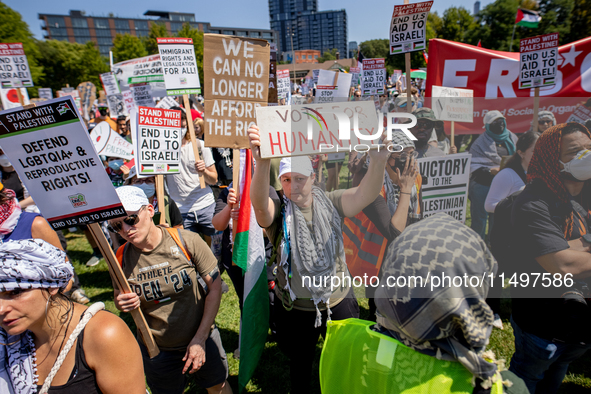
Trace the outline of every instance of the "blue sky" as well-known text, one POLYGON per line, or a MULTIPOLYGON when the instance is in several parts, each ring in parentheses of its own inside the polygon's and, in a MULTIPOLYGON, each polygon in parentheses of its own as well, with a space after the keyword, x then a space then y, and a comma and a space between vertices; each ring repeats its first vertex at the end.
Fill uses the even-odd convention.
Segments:
MULTIPOLYGON (((42 38, 41 22, 38 18, 38 13, 61 14, 68 14, 70 9, 82 10, 91 15, 105 15, 112 13, 121 17, 141 17, 146 10, 162 10, 195 13, 197 21, 209 22, 214 26, 226 27, 269 28, 268 0, 233 0, 211 1, 181 0, 167 1, 157 0, 132 1, 110 0, 93 1, 83 0, 62 0, 58 1, 36 0, 3 0, 7 5, 21 14, 35 37, 42 38)), ((395 1, 375 0, 319 0, 319 10, 346 9, 348 18, 348 40, 360 42, 377 38, 387 38, 393 5, 402 4, 402 0, 395 1)), ((474 1, 435 0, 432 9, 442 15, 446 8, 461 5, 472 12, 474 1)), ((481 0, 481 8, 493 1, 491 0, 481 0)))

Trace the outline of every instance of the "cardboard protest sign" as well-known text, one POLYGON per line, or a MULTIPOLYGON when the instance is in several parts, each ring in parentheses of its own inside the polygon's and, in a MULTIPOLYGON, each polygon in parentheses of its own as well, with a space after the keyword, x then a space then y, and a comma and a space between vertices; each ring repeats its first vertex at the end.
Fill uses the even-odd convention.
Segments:
POLYGON ((290 87, 290 74, 289 70, 277 70, 277 94, 279 99, 287 99, 291 92, 290 87))
POLYGON ((356 88, 359 83, 361 72, 361 68, 359 67, 351 67, 350 70, 349 70, 352 77, 351 78, 351 87, 356 88))
POLYGON ((42 213, 55 230, 125 216, 126 214, 98 156, 74 106, 73 97, 64 97, 44 102, 37 107, 4 111, 0 113, 0 143, 22 181, 42 213))
POLYGON ((134 99, 132 90, 128 90, 122 92, 123 101, 126 109, 126 112, 129 114, 132 110, 136 108, 137 106, 134 99))
POLYGON ((348 98, 349 89, 351 84, 351 74, 337 72, 325 70, 319 70, 318 85, 317 83, 315 98, 315 103, 323 103, 339 101, 346 101, 348 98))
MULTIPOLYGON (((20 102, 18 97, 17 88, 11 89, 0 89, 0 94, 3 108, 8 109, 17 108, 22 106, 20 102)), ((28 106, 30 103, 28 95, 26 88, 19 88, 22 96, 23 104, 28 106)))
POLYGON ((80 98, 81 104, 81 111, 84 119, 89 119, 89 114, 91 113, 93 104, 96 99, 96 88, 94 84, 90 82, 82 82, 77 86, 77 90, 80 98))
POLYGON ((390 55, 422 50, 426 49, 426 27, 427 17, 433 1, 426 2, 398 5, 394 7, 390 29, 390 55))
POLYGON ((247 129, 256 121, 255 108, 267 105, 268 97, 270 47, 268 42, 264 40, 213 34, 204 34, 204 77, 208 84, 205 94, 205 126, 204 135, 205 145, 209 147, 221 147, 237 149, 249 147, 247 129))
MULTIPOLYGON (((122 90, 126 90, 134 86, 143 85, 147 85, 154 97, 161 97, 166 96, 166 88, 164 82, 164 77, 162 69, 162 65, 159 54, 133 59, 114 64, 112 68, 119 85, 122 90)), ((144 105, 139 103, 136 97, 137 105, 144 105)))
POLYGON ((120 94, 120 89, 116 78, 115 77, 113 72, 107 72, 109 73, 100 74, 100 78, 103 86, 104 91, 107 96, 120 94))
POLYGON ((133 145, 119 135, 116 131, 112 130, 107 122, 101 122, 91 131, 90 136, 95 149, 99 155, 110 157, 119 157, 128 160, 133 159, 133 145))
POLYGON ((441 87, 432 85, 432 106, 438 120, 462 122, 473 122, 473 112, 474 108, 473 97, 473 91, 469 89, 464 89, 441 87))
POLYGON ((276 44, 272 43, 270 47, 269 77, 268 98, 268 105, 278 105, 277 79, 277 60, 276 62, 277 55, 277 51, 276 44))
POLYGON ((385 59, 381 58, 374 59, 363 59, 362 84, 362 95, 370 95, 383 94, 385 89, 386 77, 385 59))
POLYGON ((0 43, 0 87, 5 88, 30 87, 34 86, 27 59, 23 47, 22 43, 0 43))
POLYGON ((128 114, 123 98, 123 94, 118 94, 114 95, 107 95, 107 102, 109 109, 110 116, 113 118, 116 118, 120 116, 124 116, 128 115, 128 114))
POLYGON ((137 113, 137 141, 138 173, 144 175, 171 174, 179 173, 181 136, 181 110, 162 109, 146 107, 139 107, 137 113))
POLYGON ((52 89, 50 88, 38 88, 38 92, 39 98, 47 100, 49 100, 53 98, 52 89))
POLYGON ((162 66, 167 95, 199 94, 201 90, 199 77, 194 50, 193 42, 191 38, 157 38, 158 45, 162 66))
POLYGON ((587 120, 591 119, 591 109, 584 105, 581 105, 577 107, 577 108, 569 117, 566 122, 576 122, 580 123, 584 125, 587 120))
POLYGON ((152 97, 152 89, 150 84, 139 84, 131 87, 133 94, 133 98, 137 106, 154 107, 154 101, 152 97))
POLYGON ((362 136, 378 135, 379 129, 378 120, 373 102, 338 102, 328 106, 324 104, 308 104, 304 106, 284 106, 257 108, 257 124, 260 128, 261 142, 261 154, 263 158, 296 156, 324 153, 336 153, 354 151, 365 152, 378 142, 377 138, 372 141, 360 139, 352 128, 356 117, 358 124, 358 132, 362 136), (337 115, 341 120, 348 119, 342 130, 337 115))
POLYGON ((559 40, 559 33, 548 34, 526 38, 520 40, 519 89, 528 89, 538 87, 552 86, 556 83, 557 63, 559 40))
POLYGON ((440 212, 444 212, 455 218, 463 223, 465 222, 468 197, 468 188, 470 173, 471 154, 465 153, 438 157, 417 159, 420 174, 423 176, 424 181, 422 185, 422 210, 424 217, 428 217, 440 212))

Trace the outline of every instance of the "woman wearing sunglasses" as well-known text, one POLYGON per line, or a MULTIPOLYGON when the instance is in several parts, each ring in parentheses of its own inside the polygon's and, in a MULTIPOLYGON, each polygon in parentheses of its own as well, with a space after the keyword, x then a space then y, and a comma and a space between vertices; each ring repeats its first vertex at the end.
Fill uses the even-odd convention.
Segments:
MULTIPOLYGON (((548 111, 539 111, 538 116, 538 130, 537 130, 540 134, 547 130, 549 128, 556 125, 556 120, 552 112, 548 111)), ((532 124, 529 131, 533 131, 533 121, 532 124)))

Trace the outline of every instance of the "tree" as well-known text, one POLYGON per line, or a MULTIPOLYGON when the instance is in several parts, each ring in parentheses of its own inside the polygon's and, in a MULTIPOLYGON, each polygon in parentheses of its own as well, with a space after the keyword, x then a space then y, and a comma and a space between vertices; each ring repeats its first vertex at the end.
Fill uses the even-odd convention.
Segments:
POLYGON ((108 72, 109 68, 106 58, 100 56, 100 53, 93 42, 88 42, 84 45, 64 41, 48 40, 48 41, 38 41, 39 53, 39 61, 44 70, 45 74, 41 81, 42 86, 49 87, 55 90, 59 90, 68 84, 72 87, 76 87, 81 82, 89 81, 97 86, 97 90, 101 86, 99 74, 108 72))
POLYGON ((199 74, 200 80, 203 87, 204 81, 203 66, 204 44, 203 40, 204 34, 203 32, 191 27, 190 23, 185 23, 176 35, 178 37, 191 38, 193 42, 195 55, 199 74))
MULTIPOLYGON (((0 1, 0 43, 16 43, 21 42, 26 55, 34 85, 39 85, 39 81, 43 76, 43 67, 38 64, 39 52, 36 43, 30 31, 28 26, 22 19, 21 15, 4 4, 0 1)), ((37 87, 33 88, 29 88, 29 92, 33 95, 37 96, 37 87)))
POLYGON ((562 42, 567 43, 591 36, 591 0, 577 0, 574 5, 570 14, 570 31, 565 36, 565 40, 561 40, 562 42))
POLYGON ((437 36, 444 39, 459 42, 476 44, 470 36, 470 32, 471 32, 478 28, 478 24, 468 10, 463 7, 451 7, 446 9, 443 15, 442 23, 437 36))
POLYGON ((148 37, 144 39, 145 46, 148 53, 150 55, 159 53, 158 49, 157 38, 164 37, 170 37, 167 31, 165 25, 155 22, 151 23, 149 34, 148 37))
POLYGON ((144 43, 140 38, 126 34, 122 35, 118 33, 113 41, 113 46, 112 51, 115 62, 120 62, 131 59, 147 56, 148 52, 144 43))
POLYGON ((326 61, 332 60, 336 60, 336 55, 338 51, 338 49, 337 48, 333 48, 329 50, 325 49, 322 55, 317 59, 318 63, 322 63, 326 61))

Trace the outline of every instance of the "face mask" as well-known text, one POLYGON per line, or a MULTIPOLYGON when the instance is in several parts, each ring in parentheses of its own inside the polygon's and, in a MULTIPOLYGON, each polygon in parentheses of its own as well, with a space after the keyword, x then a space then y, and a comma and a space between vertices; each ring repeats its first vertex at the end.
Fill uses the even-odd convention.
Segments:
POLYGON ((187 132, 187 128, 181 128, 181 138, 182 140, 185 136, 187 132))
POLYGON ((566 163, 560 162, 564 165, 564 169, 561 171, 567 173, 573 176, 576 180, 581 181, 586 181, 591 179, 591 150, 583 150, 578 152, 574 158, 570 162, 566 163))
POLYGON ((11 165, 11 163, 7 156, 5 154, 1 154, 3 155, 0 155, 0 166, 5 167, 10 167, 11 165))
POLYGON ((505 126, 504 122, 498 122, 496 123, 494 122, 489 125, 489 127, 490 131, 495 134, 500 134, 504 131, 505 127, 505 126))
POLYGON ((134 186, 139 188, 143 190, 147 198, 154 196, 155 192, 155 184, 151 184, 143 183, 142 184, 138 184, 134 185, 134 186))
POLYGON ((108 166, 115 171, 119 171, 120 167, 124 164, 123 161, 124 160, 113 160, 108 163, 108 166))

